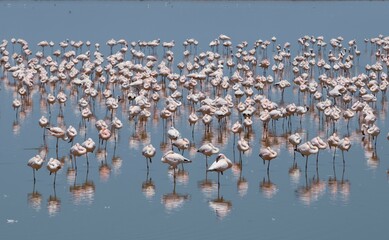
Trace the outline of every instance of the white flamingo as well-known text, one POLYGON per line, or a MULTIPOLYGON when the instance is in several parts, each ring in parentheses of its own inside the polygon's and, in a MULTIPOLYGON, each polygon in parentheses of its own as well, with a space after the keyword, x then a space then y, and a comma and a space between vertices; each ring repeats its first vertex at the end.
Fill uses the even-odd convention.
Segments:
POLYGON ((268 160, 267 173, 269 173, 269 171, 270 161, 276 158, 278 154, 277 152, 270 147, 265 147, 267 148, 261 148, 259 155, 263 160, 264 165, 266 160, 267 162, 268 160))
POLYGON ((218 185, 220 188, 220 174, 224 175, 223 174, 224 171, 232 167, 233 164, 230 159, 227 158, 224 154, 220 153, 216 159, 207 170, 208 171, 214 171, 218 173, 218 185))
POLYGON ((171 150, 170 150, 164 154, 161 159, 161 162, 169 164, 173 169, 174 171, 174 179, 175 177, 175 170, 179 164, 188 163, 192 162, 190 159, 186 158, 180 154, 178 153, 176 153, 171 150))
POLYGON ((47 164, 47 169, 49 170, 50 174, 50 175, 54 173, 55 174, 54 179, 53 185, 54 184, 55 186, 57 172, 62 168, 62 164, 61 163, 58 159, 52 158, 50 158, 47 164))
POLYGON ((149 160, 151 164, 152 160, 152 157, 154 157, 156 153, 156 149, 155 148, 152 144, 149 144, 145 146, 142 151, 142 155, 146 158, 147 168, 148 170, 149 168, 148 160, 149 160))
POLYGON ((307 170, 307 166, 308 160, 309 155, 314 154, 316 154, 318 151, 319 150, 318 147, 314 146, 309 140, 308 142, 306 142, 297 147, 297 151, 301 153, 301 155, 306 157, 305 171, 307 170))
POLYGON ((37 155, 29 159, 28 163, 26 164, 29 166, 33 169, 33 172, 34 184, 36 180, 35 175, 35 171, 38 171, 42 166, 44 161, 40 155, 37 155))

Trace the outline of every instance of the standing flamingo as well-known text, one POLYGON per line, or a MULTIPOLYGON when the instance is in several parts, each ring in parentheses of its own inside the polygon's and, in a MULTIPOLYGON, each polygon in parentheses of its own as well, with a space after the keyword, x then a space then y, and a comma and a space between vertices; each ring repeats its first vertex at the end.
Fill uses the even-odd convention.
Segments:
POLYGON ((62 164, 61 163, 58 159, 50 158, 47 164, 47 168, 49 171, 51 176, 52 172, 53 173, 55 174, 54 179, 53 185, 54 184, 55 186, 57 171, 60 170, 62 168, 62 164))
POLYGON ((149 166, 148 161, 149 160, 151 164, 152 161, 152 157, 154 157, 156 153, 156 150, 152 144, 149 144, 145 146, 142 151, 143 156, 145 156, 147 165, 147 170, 149 170, 149 166))
POLYGON ((276 158, 278 154, 276 153, 278 152, 274 151, 271 147, 265 147, 267 148, 262 148, 260 151, 259 155, 263 160, 264 165, 266 160, 267 162, 268 160, 267 173, 269 173, 269 171, 270 161, 276 158))
POLYGON ((227 158, 224 154, 220 153, 216 159, 207 170, 208 171, 214 171, 218 173, 218 187, 220 187, 220 174, 224 175, 223 174, 224 171, 232 167, 233 164, 230 159, 227 158))
POLYGON ((42 166, 44 161, 40 155, 37 155, 29 159, 28 163, 26 164, 29 166, 33 169, 33 173, 34 183, 36 182, 35 173, 35 171, 39 170, 42 166))

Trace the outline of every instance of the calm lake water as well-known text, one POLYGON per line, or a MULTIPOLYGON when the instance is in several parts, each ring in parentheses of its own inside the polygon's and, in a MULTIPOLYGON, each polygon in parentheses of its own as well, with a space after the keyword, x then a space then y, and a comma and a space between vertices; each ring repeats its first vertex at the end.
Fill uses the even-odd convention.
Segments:
MULTIPOLYGON (((69 98, 62 110, 57 103, 50 110, 45 103, 45 97, 37 89, 32 92, 32 105, 17 114, 12 107, 12 100, 18 96, 12 86, 12 74, 1 73, 0 88, 0 239, 68 239, 72 238, 115 239, 326 239, 334 238, 361 239, 383 239, 387 234, 389 187, 387 171, 389 152, 386 136, 389 130, 386 97, 379 93, 375 104, 377 119, 376 124, 381 130, 376 146, 362 137, 357 119, 347 122, 340 120, 335 126, 340 137, 349 136, 353 145, 345 155, 346 164, 342 165, 342 153, 338 150, 333 161, 333 150, 320 151, 318 167, 314 156, 310 156, 306 172, 304 157, 296 153, 297 167, 293 167, 293 148, 287 141, 288 133, 301 132, 304 141, 319 135, 326 140, 333 130, 321 121, 316 110, 307 114, 301 119, 293 116, 292 127, 287 129, 281 120, 275 124, 275 128, 265 139, 261 121, 255 115, 252 132, 246 136, 252 148, 242 156, 241 165, 233 133, 227 129, 240 118, 235 109, 226 124, 227 130, 221 129, 214 118, 211 132, 205 134, 203 122, 199 121, 192 130, 188 123, 189 109, 187 102, 175 117, 175 126, 183 136, 191 140, 191 148, 183 154, 193 161, 178 173, 174 184, 172 173, 159 159, 171 146, 166 137, 167 127, 159 117, 159 112, 164 105, 164 98, 151 108, 152 116, 144 127, 128 119, 128 101, 122 102, 115 114, 124 124, 116 136, 90 154, 88 167, 84 156, 77 158, 77 172, 73 171, 69 153, 71 143, 59 140, 58 156, 64 163, 53 186, 53 178, 44 167, 36 173, 35 185, 30 167, 26 166, 28 159, 47 148, 47 157, 56 157, 56 139, 39 127, 38 120, 43 115, 49 118, 51 125, 75 126, 79 133, 74 142, 83 142, 86 135, 98 142, 98 134, 94 126, 95 121, 107 117, 104 101, 96 101, 94 107, 95 120, 82 123, 78 105, 79 95, 66 88, 69 98), (195 151, 206 141, 210 141, 234 162, 234 166, 220 177, 221 183, 219 192, 217 186, 217 173, 205 173, 205 157, 195 151), (269 175, 258 154, 261 146, 269 145, 278 151, 278 157, 271 163, 269 175), (152 143, 158 150, 148 171, 141 150, 146 143, 152 143)), ((297 39, 305 35, 324 36, 325 42, 342 35, 346 48, 349 40, 355 39, 362 54, 352 73, 364 72, 364 65, 374 63, 370 45, 365 46, 364 39, 388 34, 386 26, 388 2, 154 2, 52 2, 15 2, 0 1, 1 38, 9 40, 8 51, 12 52, 11 38, 24 38, 34 53, 42 49, 35 44, 43 40, 54 41, 58 50, 58 43, 66 39, 100 43, 102 52, 108 56, 110 49, 105 43, 112 38, 130 41, 161 39, 161 42, 175 40, 174 65, 182 61, 183 40, 194 37, 199 43, 197 52, 210 50, 208 44, 222 33, 231 37, 234 46, 246 39, 250 48, 257 39, 270 40, 273 35, 277 37, 277 44, 291 43, 292 56, 298 52, 297 39)), ((311 100, 298 95, 292 86, 285 94, 284 101, 310 105, 311 100)), ((281 92, 274 88, 268 92, 273 101, 280 102, 281 92)), ((163 48, 158 47, 158 56, 163 57, 163 48)), ((269 44, 268 55, 274 54, 269 44)), ((15 45, 15 51, 20 51, 19 45, 15 45)), ((293 76, 286 76, 290 82, 293 76)), ((214 161, 215 155, 208 160, 214 161)))

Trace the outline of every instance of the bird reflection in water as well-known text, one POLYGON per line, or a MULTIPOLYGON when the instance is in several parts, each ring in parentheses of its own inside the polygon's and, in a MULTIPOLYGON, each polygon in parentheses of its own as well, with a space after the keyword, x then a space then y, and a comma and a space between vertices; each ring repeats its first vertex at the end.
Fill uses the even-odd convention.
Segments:
POLYGON ((319 171, 318 162, 316 162, 316 175, 312 178, 312 182, 310 188, 313 199, 319 199, 325 192, 326 188, 326 184, 325 182, 320 180, 319 171))
POLYGON ((99 172, 100 180, 103 182, 107 182, 110 176, 111 172, 111 168, 107 163, 106 161, 101 161, 101 165, 99 167, 99 172))
POLYGON ((55 186, 54 184, 53 191, 53 195, 50 195, 47 201, 47 207, 49 216, 51 217, 55 216, 59 213, 61 205, 61 200, 56 195, 56 191, 55 186))
POLYGON ((325 192, 326 188, 326 186, 325 182, 321 181, 319 175, 319 170, 317 165, 316 167, 316 175, 313 176, 312 181, 311 179, 308 183, 308 174, 309 173, 305 172, 305 184, 304 186, 300 186, 296 191, 296 193, 298 197, 303 204, 308 206, 313 202, 317 201, 325 192))
POLYGON ((267 172, 267 179, 264 177, 262 181, 260 183, 260 189, 263 194, 265 198, 270 199, 274 197, 278 190, 277 185, 272 182, 271 183, 269 172, 267 172))
POLYGON ((107 153, 106 148, 101 148, 101 147, 97 149, 96 153, 96 157, 99 162, 100 162, 99 171, 100 180, 103 182, 107 182, 110 176, 111 171, 111 167, 108 165, 107 160, 107 153))
POLYGON ((248 182, 242 175, 243 169, 243 165, 241 161, 237 162, 239 163, 233 163, 232 167, 231 169, 234 176, 238 178, 237 183, 237 190, 240 197, 244 197, 247 193, 248 189, 248 182))
POLYGON ((122 166, 122 161, 121 157, 116 155, 116 147, 117 143, 115 140, 113 154, 112 159, 111 161, 114 174, 115 176, 120 175, 121 171, 120 170, 122 166))
POLYGON ((21 126, 18 120, 15 120, 12 125, 12 130, 14 135, 19 135, 21 126))
POLYGON ((217 198, 210 201, 209 202, 209 207, 215 212, 217 217, 221 220, 225 218, 230 212, 232 208, 232 202, 223 198, 223 196, 220 196, 220 188, 218 188, 218 191, 217 198))
POLYGON ((225 200, 223 197, 217 198, 209 202, 209 207, 215 212, 217 217, 221 220, 225 218, 228 215, 232 208, 232 204, 231 201, 225 200))
POLYGON ((121 171, 122 164, 122 160, 121 157, 117 156, 113 156, 111 162, 112 162, 112 166, 114 174, 115 175, 120 175, 121 171))
POLYGON ((33 209, 37 211, 39 211, 41 208, 42 196, 35 188, 35 183, 34 181, 33 188, 33 189, 31 193, 28 193, 27 197, 29 206, 33 209))
POLYGON ((142 191, 145 196, 148 200, 150 200, 154 197, 155 193, 155 185, 151 178, 149 174, 149 170, 147 170, 146 181, 145 180, 142 184, 142 191))
POLYGON ((311 186, 308 182, 307 170, 306 172, 305 170, 305 185, 303 186, 298 187, 298 188, 296 191, 297 196, 304 205, 310 205, 312 201, 311 186))
POLYGON ((162 197, 161 202, 165 207, 165 209, 169 212, 173 211, 174 210, 178 210, 182 207, 184 203, 190 199, 190 195, 188 194, 182 194, 176 193, 176 182, 174 179, 173 187, 173 191, 172 193, 164 194, 162 197))
POLYGON ((206 198, 210 198, 215 191, 217 191, 218 187, 218 185, 216 182, 212 182, 214 181, 208 179, 208 171, 206 171, 205 174, 205 179, 201 181, 198 182, 198 186, 206 198))
POLYGON ((365 149, 365 158, 367 159, 367 163, 368 167, 372 169, 376 169, 379 165, 380 159, 375 148, 371 149, 372 150, 365 149))
POLYGON ((288 171, 291 183, 295 185, 297 185, 299 182, 301 174, 301 170, 298 166, 296 162, 297 161, 294 161, 291 167, 290 167, 288 171))
POLYGON ((350 181, 347 179, 345 179, 345 165, 343 165, 342 174, 341 180, 340 181, 337 179, 336 172, 335 164, 333 164, 333 176, 328 178, 328 185, 330 192, 331 196, 331 200, 334 201, 338 198, 338 193, 340 193, 341 200, 346 203, 348 202, 350 193, 350 181))
POLYGON ((69 185, 73 184, 76 180, 77 173, 76 169, 72 167, 68 167, 67 172, 66 170, 67 181, 69 185))
POLYGON ((89 180, 88 181, 89 169, 88 167, 87 170, 86 175, 84 183, 80 184, 76 184, 76 177, 72 186, 70 186, 69 190, 72 195, 72 200, 75 205, 79 205, 83 203, 89 205, 93 203, 95 192, 95 185, 93 181, 89 180))
POLYGON ((349 201, 350 189, 350 182, 349 180, 344 178, 345 172, 345 168, 343 165, 342 178, 339 184, 340 186, 340 190, 341 197, 344 202, 348 202, 349 201))
POLYGON ((173 181, 177 181, 180 184, 187 185, 189 181, 189 172, 183 169, 169 167, 168 172, 169 178, 173 179, 173 181))

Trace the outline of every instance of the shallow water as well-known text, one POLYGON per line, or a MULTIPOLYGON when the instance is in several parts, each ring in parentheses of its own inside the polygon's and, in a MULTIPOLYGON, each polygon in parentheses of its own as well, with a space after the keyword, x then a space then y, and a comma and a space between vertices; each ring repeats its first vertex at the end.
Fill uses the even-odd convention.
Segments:
MULTIPOLYGON (((386 235, 387 205, 389 198, 387 169, 389 165, 386 134, 389 130, 385 121, 387 117, 387 100, 379 93, 376 105, 379 118, 376 123, 381 129, 375 150, 369 143, 363 142, 358 123, 354 118, 347 127, 343 120, 336 125, 340 137, 347 135, 352 139, 352 148, 345 153, 346 165, 342 165, 342 154, 338 150, 333 164, 333 150, 320 151, 318 169, 313 155, 309 159, 307 171, 304 171, 305 159, 299 154, 295 155, 299 170, 295 175, 289 173, 293 163, 293 149, 283 136, 286 131, 281 121, 277 122, 275 133, 263 140, 262 124, 256 116, 250 137, 251 150, 242 156, 241 172, 237 164, 222 175, 219 193, 217 187, 217 173, 205 173, 205 158, 195 150, 206 140, 210 140, 235 163, 239 163, 239 153, 234 144, 234 137, 231 132, 220 129, 215 118, 210 134, 204 134, 203 123, 197 122, 193 136, 187 121, 190 112, 188 106, 183 107, 175 120, 175 127, 192 142, 191 150, 184 154, 194 161, 185 166, 185 171, 177 174, 176 184, 166 165, 159 162, 163 153, 171 147, 166 138, 166 129, 156 110, 156 120, 149 120, 145 128, 127 120, 129 103, 121 104, 115 115, 125 124, 116 137, 89 156, 89 168, 84 157, 78 157, 77 175, 72 174, 69 153, 70 143, 59 141, 58 155, 66 163, 58 173, 55 186, 47 170, 43 168, 36 173, 37 182, 33 183, 31 170, 25 163, 47 143, 49 157, 56 157, 56 139, 48 135, 44 138, 37 120, 43 115, 48 117, 53 126, 59 124, 76 126, 80 132, 75 142, 82 142, 85 136, 92 137, 97 142, 98 136, 93 121, 87 122, 84 132, 77 103, 78 95, 70 96, 63 110, 63 118, 57 103, 50 111, 45 104, 40 105, 41 94, 37 91, 33 92, 33 105, 17 115, 12 107, 12 101, 16 95, 6 80, 2 80, 0 94, 0 130, 1 134, 0 155, 0 238, 5 239, 47 238, 66 239, 73 238, 118 239, 182 239, 223 239, 227 238, 252 239, 259 236, 265 239, 316 239, 343 238, 353 239, 382 238, 386 235), (269 175, 258 154, 260 147, 268 144, 278 150, 278 157, 271 163, 269 175), (143 145, 150 142, 158 149, 147 173, 145 160, 141 153, 143 145)), ((175 40, 175 64, 181 61, 183 48, 181 44, 185 39, 193 37, 199 41, 198 52, 209 50, 208 43, 223 33, 231 37, 234 45, 246 39, 250 47, 257 38, 268 39, 275 35, 279 44, 290 41, 293 54, 297 52, 297 39, 305 35, 323 36, 327 40, 341 36, 347 41, 356 38, 363 56, 354 71, 363 73, 366 62, 371 64, 370 47, 365 48, 363 39, 385 34, 385 19, 388 2, 217 2, 213 3, 183 2, 0 2, 0 20, 7 23, 2 28, 2 39, 22 38, 28 41, 33 51, 41 50, 35 44, 44 39, 57 43, 67 38, 101 43, 101 51, 108 54, 107 40, 124 38, 130 41, 160 39, 164 41, 175 40)), ((317 135, 327 138, 333 129, 320 122, 316 113, 310 113, 301 119, 295 116, 289 133, 301 132, 305 141, 317 135)), ((104 104, 96 101, 94 111, 97 120, 107 115, 104 104)), ((289 90, 285 96, 285 102, 297 101, 296 93, 289 90)), ((279 101, 281 96, 278 90, 272 89, 272 101, 279 101)), ((231 126, 239 117, 235 110, 226 125, 231 126)), ((310 102, 308 97, 300 100, 301 104, 310 102)), ((162 99, 156 107, 164 106, 162 99)), ((12 77, 8 75, 9 84, 13 82, 12 77)), ((162 56, 164 51, 160 48, 158 54, 162 56)))

